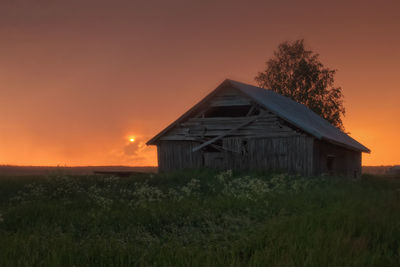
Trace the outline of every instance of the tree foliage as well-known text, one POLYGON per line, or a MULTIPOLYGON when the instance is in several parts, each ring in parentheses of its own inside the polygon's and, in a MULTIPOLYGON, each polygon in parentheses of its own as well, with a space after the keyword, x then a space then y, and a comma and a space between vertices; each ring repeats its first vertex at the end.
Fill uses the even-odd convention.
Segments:
POLYGON ((306 50, 304 44, 304 40, 297 40, 293 42, 284 42, 279 45, 277 51, 274 52, 274 56, 266 62, 266 68, 263 72, 259 72, 255 79, 260 87, 267 88, 292 99, 306 106, 338 128, 344 130, 342 118, 345 114, 345 109, 343 103, 343 96, 341 87, 334 87, 334 76, 337 71, 325 67, 319 60, 319 55, 310 50, 306 50))

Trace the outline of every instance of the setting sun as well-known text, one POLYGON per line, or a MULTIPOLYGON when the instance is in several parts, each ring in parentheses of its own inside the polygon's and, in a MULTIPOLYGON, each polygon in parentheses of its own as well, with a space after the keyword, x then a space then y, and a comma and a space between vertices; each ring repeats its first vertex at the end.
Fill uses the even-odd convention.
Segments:
POLYGON ((130 142, 134 142, 135 140, 135 138, 130 138, 129 140, 130 142))

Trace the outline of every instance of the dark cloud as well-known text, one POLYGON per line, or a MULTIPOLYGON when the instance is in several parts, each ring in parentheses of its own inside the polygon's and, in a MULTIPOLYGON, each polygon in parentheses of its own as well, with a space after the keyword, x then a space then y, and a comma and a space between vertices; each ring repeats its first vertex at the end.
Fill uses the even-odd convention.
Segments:
POLYGON ((126 156, 133 157, 133 155, 136 159, 142 152, 145 152, 150 148, 144 143, 150 138, 146 136, 147 137, 136 137, 134 142, 130 142, 125 145, 123 149, 125 157, 126 156))
POLYGON ((140 149, 139 142, 134 142, 127 144, 124 148, 124 154, 128 156, 133 156, 137 155, 140 149))

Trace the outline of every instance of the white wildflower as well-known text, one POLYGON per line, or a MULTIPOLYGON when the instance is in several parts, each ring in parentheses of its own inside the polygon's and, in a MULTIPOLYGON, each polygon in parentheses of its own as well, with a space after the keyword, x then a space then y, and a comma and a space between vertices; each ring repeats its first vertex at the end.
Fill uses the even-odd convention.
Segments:
POLYGON ((193 179, 189 181, 188 184, 187 184, 180 189, 183 194, 188 197, 193 196, 198 196, 198 192, 200 188, 200 180, 197 179, 193 179))
POLYGON ((104 196, 104 194, 103 190, 95 185, 93 186, 91 186, 88 191, 88 197, 98 206, 102 208, 107 210, 110 209, 113 203, 113 200, 108 198, 104 196))
POLYGON ((131 206, 145 206, 150 202, 160 202, 163 198, 164 200, 165 196, 161 190, 155 187, 149 185, 145 182, 146 183, 135 183, 135 191, 132 192, 132 196, 133 198, 131 202, 130 203, 131 206))

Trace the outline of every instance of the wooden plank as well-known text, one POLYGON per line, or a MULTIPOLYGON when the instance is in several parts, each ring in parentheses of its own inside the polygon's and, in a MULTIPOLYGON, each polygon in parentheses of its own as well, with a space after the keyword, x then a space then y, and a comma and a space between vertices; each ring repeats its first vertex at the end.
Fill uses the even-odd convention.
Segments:
MULTIPOLYGON (((232 128, 239 125, 248 120, 235 120, 230 118, 226 118, 226 119, 218 121, 210 121, 196 122, 190 121, 183 123, 182 123, 177 127, 173 129, 171 129, 171 131, 175 130, 178 128, 205 128, 210 129, 218 128, 225 129, 232 128)), ((278 119, 276 118, 271 118, 263 119, 265 118, 261 118, 256 121, 255 121, 247 126, 248 127, 256 127, 275 126, 287 129, 293 129, 289 127, 281 124, 280 124, 278 119)))
MULTIPOLYGON (((232 129, 233 127, 230 128, 222 128, 208 129, 205 131, 201 129, 192 129, 189 131, 179 130, 179 129, 163 137, 178 136, 186 137, 201 136, 218 136, 232 129)), ((274 127, 256 127, 246 128, 244 127, 228 135, 260 135, 265 134, 267 135, 271 133, 277 134, 281 133, 283 134, 287 133, 291 133, 296 134, 296 132, 291 130, 274 127)))
POLYGON ((182 136, 175 135, 171 136, 164 136, 159 139, 159 140, 168 141, 199 141, 198 137, 192 136, 193 137, 182 136))
POLYGON ((255 110, 256 109, 255 105, 252 105, 247 114, 246 113, 246 117, 249 117, 255 110))
POLYGON ((227 131, 224 133, 198 146, 193 148, 191 152, 195 152, 208 145, 228 135, 252 122, 260 117, 264 115, 264 113, 261 114, 257 116, 253 117, 242 123, 236 127, 231 129, 232 130, 227 131))
POLYGON ((190 122, 201 122, 202 124, 209 123, 214 123, 229 122, 227 121, 233 122, 237 122, 239 123, 247 121, 252 118, 257 118, 261 121, 266 120, 270 118, 278 118, 274 115, 270 115, 266 113, 262 113, 264 117, 260 117, 261 114, 252 116, 244 117, 214 117, 196 118, 192 118, 188 119, 185 123, 190 122))
POLYGON ((189 140, 198 141, 199 138, 208 137, 216 137, 226 133, 230 136, 240 136, 248 138, 251 137, 259 138, 262 137, 268 137, 279 136, 283 137, 288 136, 299 136, 302 134, 292 131, 275 127, 263 128, 251 128, 249 129, 244 127, 238 130, 229 133, 230 129, 219 129, 203 131, 204 130, 191 130, 190 132, 182 131, 177 131, 164 136, 159 139, 162 140, 189 140))
POLYGON ((255 139, 272 138, 281 138, 292 137, 299 136, 299 134, 293 133, 266 133, 268 134, 252 135, 246 136, 247 139, 255 139))
POLYGON ((250 101, 249 101, 245 99, 214 99, 214 100, 210 102, 210 106, 213 107, 232 106, 247 106, 251 104, 250 101))
MULTIPOLYGON (((225 145, 221 146, 215 144, 211 144, 209 145, 221 151, 223 151, 223 150, 227 152, 234 153, 239 153, 241 152, 233 149, 230 149, 224 146, 225 145)), ((203 140, 203 142, 209 141, 207 140, 203 140)))
MULTIPOLYGON (((246 117, 222 117, 200 118, 193 118, 185 122, 178 124, 184 126, 201 125, 205 125, 226 124, 239 124, 248 120, 250 118, 255 117, 257 116, 250 116, 246 117)), ((267 117, 259 118, 257 123, 261 123, 276 122, 280 120, 276 117, 272 116, 265 116, 267 117)))

